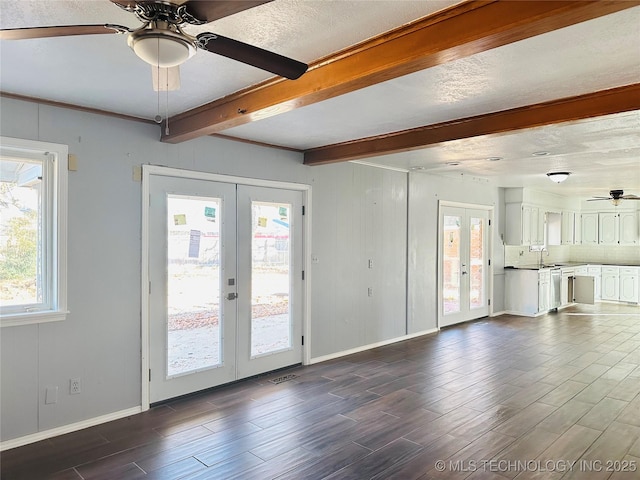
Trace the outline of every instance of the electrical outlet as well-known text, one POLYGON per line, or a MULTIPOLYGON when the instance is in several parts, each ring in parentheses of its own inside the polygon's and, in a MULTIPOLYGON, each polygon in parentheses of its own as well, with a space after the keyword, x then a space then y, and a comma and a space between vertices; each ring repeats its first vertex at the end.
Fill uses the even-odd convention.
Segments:
POLYGON ((79 377, 75 378, 70 379, 70 384, 69 393, 72 395, 81 393, 81 381, 79 377))

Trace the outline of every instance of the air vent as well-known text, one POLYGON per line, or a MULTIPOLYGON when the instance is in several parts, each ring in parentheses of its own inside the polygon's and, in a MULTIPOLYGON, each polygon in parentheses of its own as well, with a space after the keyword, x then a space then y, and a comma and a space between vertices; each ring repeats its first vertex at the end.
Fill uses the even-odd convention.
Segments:
POLYGON ((286 382, 297 377, 297 375, 293 374, 289 374, 278 377, 276 377, 268 381, 274 384, 278 384, 286 382))

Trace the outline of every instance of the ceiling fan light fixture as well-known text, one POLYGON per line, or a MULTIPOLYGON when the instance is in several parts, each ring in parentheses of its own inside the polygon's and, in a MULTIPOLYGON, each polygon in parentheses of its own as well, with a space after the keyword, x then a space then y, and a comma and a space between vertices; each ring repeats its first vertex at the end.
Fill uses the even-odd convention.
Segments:
POLYGON ((167 68, 180 65, 194 55, 196 50, 193 44, 189 39, 168 30, 146 29, 129 34, 128 43, 138 57, 147 63, 153 66, 158 66, 162 68, 167 68))
POLYGON ((563 182, 570 176, 571 172, 550 172, 546 174, 550 180, 556 183, 561 183, 563 182))
POLYGON ((619 206, 621 204, 622 200, 622 198, 617 197, 615 198, 611 198, 611 203, 615 206, 619 206))

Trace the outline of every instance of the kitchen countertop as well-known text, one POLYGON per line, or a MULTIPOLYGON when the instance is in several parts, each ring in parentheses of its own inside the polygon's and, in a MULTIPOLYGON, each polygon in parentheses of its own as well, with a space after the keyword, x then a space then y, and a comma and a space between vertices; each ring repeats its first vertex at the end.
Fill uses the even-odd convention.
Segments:
POLYGON ((532 270, 539 270, 555 268, 573 268, 583 266, 591 265, 614 266, 640 266, 640 265, 624 264, 591 263, 583 262, 561 262, 563 263, 544 264, 541 266, 537 264, 526 264, 510 266, 505 266, 504 269, 532 270))

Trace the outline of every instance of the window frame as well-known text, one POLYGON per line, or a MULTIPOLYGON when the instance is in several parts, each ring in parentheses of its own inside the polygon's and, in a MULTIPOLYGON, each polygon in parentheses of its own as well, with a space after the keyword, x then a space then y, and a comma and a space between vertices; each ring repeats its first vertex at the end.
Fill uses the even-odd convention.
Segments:
POLYGON ((27 310, 27 306, 21 306, 0 308, 0 327, 6 327, 65 320, 67 315, 67 274, 68 162, 68 146, 59 144, 1 136, 0 141, 0 158, 22 158, 42 162, 43 179, 42 192, 43 199, 42 208, 43 240, 39 245, 45 263, 42 274, 46 277, 46 282, 41 309, 27 310))

